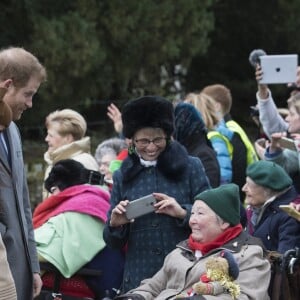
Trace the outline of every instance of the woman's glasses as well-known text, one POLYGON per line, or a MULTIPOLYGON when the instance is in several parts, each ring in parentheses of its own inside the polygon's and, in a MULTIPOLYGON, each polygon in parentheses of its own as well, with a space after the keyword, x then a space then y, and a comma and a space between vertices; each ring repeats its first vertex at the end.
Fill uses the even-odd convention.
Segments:
POLYGON ((167 138, 163 137, 157 137, 152 140, 144 138, 138 139, 135 140, 136 145, 139 147, 146 147, 152 143, 158 147, 163 146, 165 145, 167 138))

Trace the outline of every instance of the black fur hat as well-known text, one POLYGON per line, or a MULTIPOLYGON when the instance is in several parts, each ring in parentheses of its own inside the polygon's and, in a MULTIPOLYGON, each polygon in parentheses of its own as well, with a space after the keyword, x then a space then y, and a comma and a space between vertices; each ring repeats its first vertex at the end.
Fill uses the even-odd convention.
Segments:
POLYGON ((104 176, 99 172, 92 170, 86 169, 83 164, 79 162, 72 159, 65 159, 59 161, 54 165, 44 183, 46 191, 51 192, 51 187, 58 187, 60 191, 62 191, 67 188, 75 185, 86 184, 86 183, 94 185, 104 185, 104 176))
POLYGON ((79 162, 72 159, 66 159, 57 162, 50 171, 49 175, 45 181, 45 187, 50 193, 51 187, 58 187, 61 191, 71 186, 87 183, 88 181, 88 175, 89 171, 79 162))
POLYGON ((144 96, 139 98, 132 100, 126 103, 122 111, 123 132, 124 136, 128 138, 132 138, 136 131, 146 127, 160 128, 164 130, 167 136, 170 137, 174 130, 174 109, 172 103, 164 98, 157 96, 144 96))

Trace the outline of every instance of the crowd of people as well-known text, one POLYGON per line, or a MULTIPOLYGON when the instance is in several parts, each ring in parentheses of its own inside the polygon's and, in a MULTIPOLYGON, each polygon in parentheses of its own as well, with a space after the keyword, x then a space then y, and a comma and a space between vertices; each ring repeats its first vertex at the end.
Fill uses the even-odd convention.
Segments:
POLYGON ((40 263, 46 262, 55 267, 65 280, 61 288, 63 295, 93 299, 195 299, 272 299, 272 269, 268 254, 272 252, 282 256, 291 249, 300 248, 300 221, 282 210, 279 206, 286 205, 300 213, 299 187, 300 157, 299 145, 300 135, 300 93, 293 92, 287 101, 288 113, 285 119, 280 115, 267 85, 259 83, 262 75, 260 65, 254 71, 258 86, 257 101, 259 120, 266 137, 264 144, 259 146, 247 136, 246 131, 229 115, 233 100, 229 88, 222 84, 213 84, 187 94, 179 103, 174 104, 161 96, 151 95, 129 100, 121 109, 112 103, 108 107, 107 115, 113 122, 115 134, 99 143, 93 155, 91 147, 91 138, 86 136, 87 122, 79 112, 67 108, 50 112, 45 121, 47 150, 44 155, 45 165, 43 200, 32 212, 29 199, 20 135, 15 121, 19 120, 25 110, 32 107, 32 98, 47 77, 45 68, 34 55, 22 48, 11 47, 0 51, 0 295, 0 299, 11 300, 46 299, 45 295, 53 289, 53 272, 40 270, 40 263), (153 195, 152 211, 143 213, 143 203, 139 208, 141 216, 131 219, 127 218, 126 210, 134 205, 133 201, 148 195, 153 195), (279 141, 283 137, 294 139, 296 150, 285 149, 279 141), (76 274, 83 268, 101 271, 101 275, 85 277, 76 274))

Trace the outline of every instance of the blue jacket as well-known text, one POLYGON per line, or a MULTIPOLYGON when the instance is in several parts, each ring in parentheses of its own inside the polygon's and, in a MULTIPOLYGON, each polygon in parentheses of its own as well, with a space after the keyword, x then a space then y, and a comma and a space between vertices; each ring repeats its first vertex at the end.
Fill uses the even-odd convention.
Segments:
POLYGON ((232 183, 232 152, 233 150, 231 142, 230 142, 234 134, 231 130, 226 127, 224 120, 222 120, 215 129, 214 131, 210 131, 208 134, 209 139, 217 155, 217 159, 220 167, 221 177, 221 184, 232 183))
POLYGON ((279 253, 283 253, 286 251, 295 247, 300 247, 300 222, 290 216, 279 208, 279 205, 287 205, 296 198, 297 194, 296 190, 292 186, 290 189, 281 195, 276 198, 271 202, 265 206, 258 224, 254 228, 253 236, 260 238, 267 250, 274 251, 278 251, 279 253))
POLYGON ((121 248, 127 245, 122 292, 125 292, 138 286, 141 280, 152 276, 162 267, 165 256, 174 249, 178 242, 187 238, 190 233, 188 222, 194 197, 200 192, 210 188, 202 163, 198 158, 188 156, 185 148, 174 140, 159 156, 156 167, 150 167, 146 168, 141 165, 138 158, 135 154, 131 154, 124 161, 120 170, 115 172, 113 178, 113 186, 111 198, 111 209, 108 214, 108 221, 104 230, 104 239, 109 247, 116 248, 121 248), (109 226, 111 210, 122 200, 128 199, 130 201, 154 192, 161 192, 175 198, 179 204, 187 210, 187 214, 184 220, 177 219, 167 215, 151 213, 135 219, 133 223, 127 224, 121 228, 113 228, 109 226))

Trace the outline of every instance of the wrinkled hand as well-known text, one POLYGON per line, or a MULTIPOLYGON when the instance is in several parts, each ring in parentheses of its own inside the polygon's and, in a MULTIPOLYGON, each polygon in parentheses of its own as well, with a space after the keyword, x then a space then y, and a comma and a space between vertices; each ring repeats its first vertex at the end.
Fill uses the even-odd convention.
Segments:
POLYGON ((291 202, 290 205, 290 206, 300 212, 300 203, 296 204, 298 203, 291 202))
POLYGON ((162 214, 167 214, 167 215, 181 219, 184 219, 187 213, 185 209, 182 208, 174 198, 162 193, 153 193, 153 196, 156 198, 157 202, 154 206, 156 209, 155 213, 162 214))
POLYGON ((127 200, 122 200, 124 201, 120 201, 116 207, 112 210, 110 222, 110 226, 113 227, 117 227, 121 226, 130 222, 130 220, 128 220, 125 213, 126 211, 126 206, 128 205, 129 201, 127 200))
POLYGON ((35 273, 33 275, 33 296, 34 298, 38 296, 40 294, 42 287, 42 283, 43 285, 40 275, 41 274, 35 273))
POLYGON ((115 130, 117 133, 121 133, 123 129, 122 119, 121 117, 121 113, 117 106, 112 103, 107 107, 108 113, 107 111, 107 116, 113 121, 115 130))

